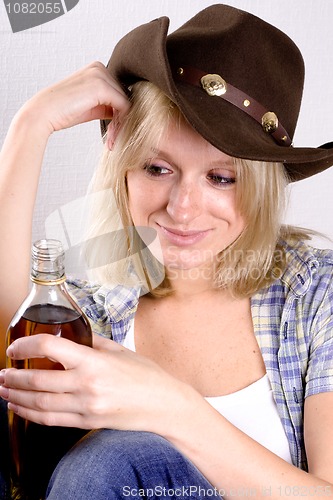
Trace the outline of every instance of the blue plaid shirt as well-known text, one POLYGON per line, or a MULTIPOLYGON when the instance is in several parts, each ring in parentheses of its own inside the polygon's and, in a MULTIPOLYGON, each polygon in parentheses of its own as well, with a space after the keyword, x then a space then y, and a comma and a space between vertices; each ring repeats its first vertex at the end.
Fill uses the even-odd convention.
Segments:
MULTIPOLYGON (((255 334, 265 363, 267 373, 271 383, 279 414, 287 436, 294 465, 307 471, 307 465, 303 433, 303 421, 304 399, 312 395, 333 390, 333 251, 315 249, 301 242, 290 244, 283 242, 288 264, 284 274, 272 284, 256 293, 251 300, 251 307, 255 334)), ((135 313, 140 295, 140 289, 118 286, 111 288, 73 279, 68 279, 68 289, 90 320, 94 332, 122 343, 127 333, 135 313)))

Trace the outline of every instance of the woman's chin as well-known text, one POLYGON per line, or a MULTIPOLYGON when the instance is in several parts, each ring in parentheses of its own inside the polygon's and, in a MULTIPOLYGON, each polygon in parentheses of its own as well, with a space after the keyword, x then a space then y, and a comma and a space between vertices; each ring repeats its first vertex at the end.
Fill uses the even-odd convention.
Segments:
POLYGON ((210 278, 212 274, 212 269, 213 267, 211 262, 209 263, 200 261, 184 262, 181 261, 177 262, 173 262, 165 265, 166 270, 169 277, 173 276, 176 277, 182 277, 186 278, 191 277, 192 279, 201 278, 210 278))

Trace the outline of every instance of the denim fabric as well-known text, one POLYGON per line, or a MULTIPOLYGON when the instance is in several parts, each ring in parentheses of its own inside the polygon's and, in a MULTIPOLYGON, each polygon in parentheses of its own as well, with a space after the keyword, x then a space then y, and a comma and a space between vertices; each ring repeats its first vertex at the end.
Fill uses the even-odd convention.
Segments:
POLYGON ((218 493, 193 464, 186 458, 170 443, 159 435, 147 432, 104 430, 93 431, 73 448, 60 462, 51 479, 47 495, 47 500, 96 500, 146 498, 166 498, 189 499, 221 498, 218 493))
POLYGON ((8 488, 9 466, 9 457, 8 434, 7 404, 7 403, 0 398, 0 499, 3 500, 7 499, 9 494, 8 488))

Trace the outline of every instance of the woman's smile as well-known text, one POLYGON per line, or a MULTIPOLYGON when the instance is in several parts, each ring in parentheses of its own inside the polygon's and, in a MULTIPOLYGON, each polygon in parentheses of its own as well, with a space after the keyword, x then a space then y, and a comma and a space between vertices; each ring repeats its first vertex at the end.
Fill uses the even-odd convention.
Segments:
POLYGON ((159 235, 169 240, 173 244, 177 246, 185 246, 185 247, 193 245, 202 241, 208 234, 212 230, 184 230, 176 229, 164 226, 157 223, 158 231, 159 235))

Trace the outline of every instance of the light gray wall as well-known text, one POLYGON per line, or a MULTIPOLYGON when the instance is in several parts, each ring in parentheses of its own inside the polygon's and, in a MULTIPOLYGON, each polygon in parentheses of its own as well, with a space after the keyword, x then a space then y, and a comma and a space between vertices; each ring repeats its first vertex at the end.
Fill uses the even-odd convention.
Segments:
MULTIPOLYGON (((117 40, 135 26, 163 15, 171 17, 171 30, 175 29, 198 11, 214 2, 206 0, 135 0, 80 0, 79 4, 67 14, 44 25, 13 34, 2 1, 0 7, 0 137, 1 144, 15 111, 39 89, 65 76, 93 60, 99 60, 106 63, 117 40)), ((226 0, 225 3, 253 12, 286 32, 296 43, 302 51, 306 64, 306 77, 303 103, 294 142, 296 146, 318 146, 333 139, 332 117, 333 113, 333 37, 331 30, 333 15, 333 1, 327 0, 226 0)), ((44 222, 47 216, 60 206, 84 194, 101 149, 98 123, 89 123, 58 133, 52 137, 46 154, 35 213, 34 237, 44 236, 44 222)), ((292 185, 287 221, 324 232, 333 239, 333 195, 333 169, 317 176, 292 185)), ((316 242, 323 246, 333 247, 333 242, 316 242)))

